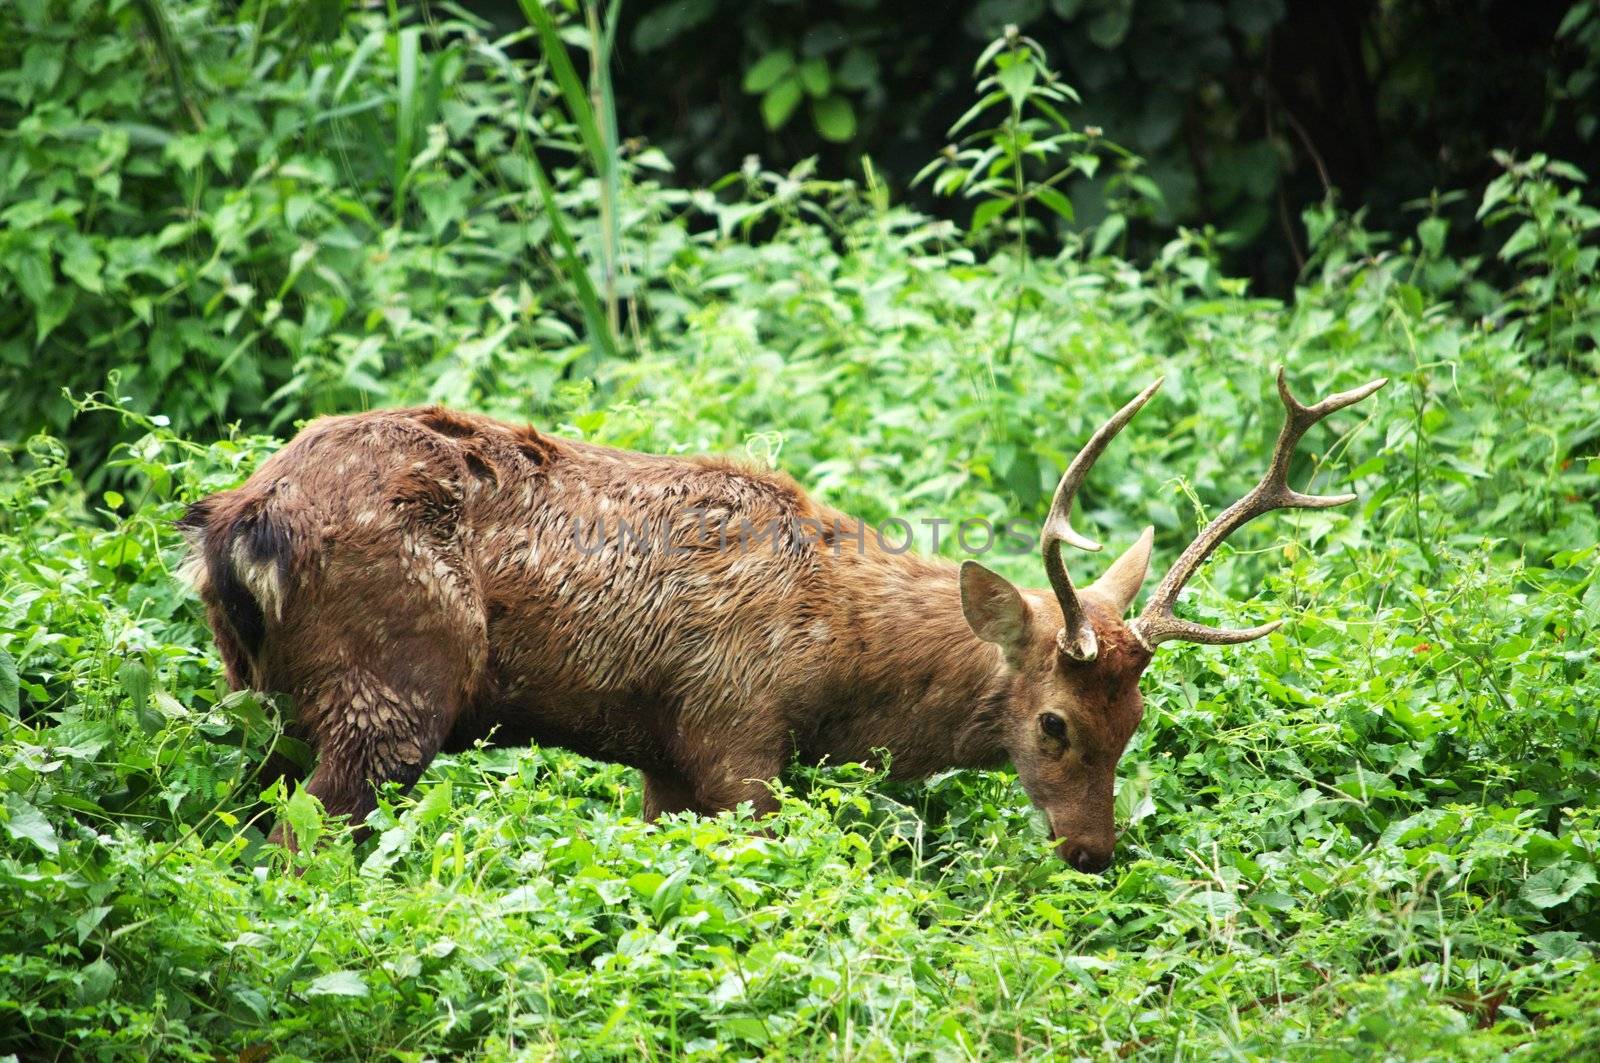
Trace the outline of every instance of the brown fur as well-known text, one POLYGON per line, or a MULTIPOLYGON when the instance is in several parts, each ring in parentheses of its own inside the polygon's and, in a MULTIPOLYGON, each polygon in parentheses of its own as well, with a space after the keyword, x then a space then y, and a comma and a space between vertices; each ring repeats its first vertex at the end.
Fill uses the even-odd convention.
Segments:
POLYGON ((374 805, 374 783, 414 781, 440 749, 462 749, 478 739, 555 744, 643 771, 647 816, 688 809, 710 814, 749 801, 762 812, 775 807, 767 786, 792 755, 809 762, 871 760, 874 749, 888 749, 895 778, 1013 762, 1029 795, 1045 812, 1062 856, 1089 870, 1111 859, 1113 768, 1143 712, 1137 682, 1150 657, 1120 620, 1148 554, 1124 557, 1117 587, 1082 592, 1102 648, 1096 661, 1080 664, 1055 649, 1062 613, 1051 591, 1017 591, 986 570, 888 553, 856 519, 815 503, 790 478, 711 458, 651 456, 566 440, 482 417, 429 407, 319 419, 236 489, 198 502, 183 522, 195 546, 197 581, 231 684, 291 694, 297 707, 295 730, 314 744, 318 762, 306 785, 331 812, 361 820, 374 805), (805 518, 827 531, 818 542, 794 534, 739 550, 682 515, 695 506, 729 523, 805 518), (617 520, 654 527, 674 516, 673 549, 631 550, 618 536, 617 520), (588 556, 578 548, 571 521, 605 519, 605 549, 588 556), (1064 718, 1066 743, 1041 731, 1041 713, 1064 718))

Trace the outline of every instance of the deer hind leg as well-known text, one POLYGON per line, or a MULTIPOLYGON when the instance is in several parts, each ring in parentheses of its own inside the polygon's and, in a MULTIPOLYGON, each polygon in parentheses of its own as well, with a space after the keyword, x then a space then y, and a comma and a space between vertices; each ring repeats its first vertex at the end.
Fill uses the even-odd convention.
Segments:
MULTIPOLYGON (((438 752, 459 705, 459 696, 425 681, 389 678, 367 669, 352 669, 303 700, 300 711, 315 736, 316 766, 303 786, 320 801, 327 815, 347 817, 355 828, 358 841, 368 833, 363 821, 376 806, 376 793, 379 786, 392 781, 411 788, 438 752)), ((274 830, 270 840, 293 847, 293 840, 281 822, 274 830)))

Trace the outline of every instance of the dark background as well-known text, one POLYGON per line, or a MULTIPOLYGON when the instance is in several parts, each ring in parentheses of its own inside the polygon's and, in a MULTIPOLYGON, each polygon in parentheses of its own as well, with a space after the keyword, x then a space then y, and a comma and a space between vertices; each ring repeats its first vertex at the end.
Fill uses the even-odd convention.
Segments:
MULTIPOLYGON (((667 151, 685 182, 707 183, 737 168, 748 154, 777 169, 818 154, 824 175, 860 175, 859 158, 867 154, 903 198, 943 214, 967 209, 908 186, 913 175, 945 145, 947 129, 973 99, 973 64, 984 45, 1011 24, 1038 41, 1084 102, 1071 117, 1142 155, 1166 202, 1144 231, 1146 242, 1166 239, 1174 225, 1215 227, 1233 268, 1278 291, 1289 286, 1306 252, 1299 211, 1334 194, 1342 205, 1364 204, 1373 227, 1409 226, 1434 190, 1479 190, 1498 170, 1490 149, 1551 153, 1592 172, 1596 149, 1600 23, 1594 2, 1567 4, 1548 0, 1439 2, 1228 0, 981 0, 975 3, 916 3, 905 0, 627 0, 621 6, 613 74, 621 136, 644 138, 667 151), (746 76, 764 57, 787 48, 797 59, 827 64, 827 96, 843 100, 855 122, 847 138, 823 135, 807 95, 777 129, 764 123, 760 94, 745 91, 746 76)), ((470 8, 509 30, 527 25, 515 0, 477 0, 470 8)), ((1099 217, 1093 188, 1073 190, 1081 225, 1099 217)), ((1447 208, 1469 214, 1473 203, 1463 199, 1447 208)))

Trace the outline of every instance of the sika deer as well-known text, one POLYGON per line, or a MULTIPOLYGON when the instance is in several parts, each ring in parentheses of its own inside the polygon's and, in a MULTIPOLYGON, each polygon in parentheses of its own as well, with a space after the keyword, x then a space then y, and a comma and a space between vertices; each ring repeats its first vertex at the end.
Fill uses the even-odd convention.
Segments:
POLYGON ((1144 712, 1138 682, 1160 642, 1236 643, 1265 636, 1279 624, 1228 632, 1176 619, 1172 607, 1192 574, 1231 531, 1269 509, 1338 506, 1355 496, 1314 497, 1291 490, 1286 478, 1293 449, 1313 423, 1376 392, 1383 379, 1304 407, 1278 375, 1287 417, 1265 477, 1186 548, 1135 621, 1122 620, 1147 574, 1150 528, 1090 586, 1076 589, 1061 558, 1060 544, 1099 550, 1068 523, 1074 496, 1102 450, 1161 385, 1158 379, 1095 432, 1060 480, 1040 542, 1050 590, 1021 590, 974 561, 956 565, 888 551, 858 520, 815 503, 788 477, 709 458, 657 457, 565 440, 490 419, 429 407, 319 419, 236 489, 197 502, 180 522, 192 540, 195 575, 231 684, 290 694, 297 708, 291 730, 312 743, 318 760, 306 786, 332 813, 365 819, 379 782, 413 783, 440 749, 462 749, 478 739, 555 744, 641 770, 647 817, 688 809, 710 814, 747 801, 764 813, 776 807, 767 785, 794 755, 808 762, 865 760, 887 748, 894 778, 1013 763, 1028 797, 1044 812, 1059 855, 1081 871, 1101 871, 1112 860, 1114 767, 1144 712), (665 529, 660 549, 629 542, 624 524, 665 529), (772 531, 754 546, 711 531, 733 524, 772 531), (579 524, 598 530, 585 547, 579 524))

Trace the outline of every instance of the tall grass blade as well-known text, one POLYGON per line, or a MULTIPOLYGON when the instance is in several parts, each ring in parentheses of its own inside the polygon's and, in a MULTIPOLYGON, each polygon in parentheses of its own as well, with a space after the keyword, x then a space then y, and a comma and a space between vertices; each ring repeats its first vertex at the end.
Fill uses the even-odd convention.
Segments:
MULTIPOLYGON (((620 172, 614 100, 609 72, 611 49, 619 0, 613 0, 607 12, 605 28, 599 25, 597 11, 591 4, 584 7, 590 48, 590 84, 586 91, 551 15, 538 0, 519 0, 526 17, 537 31, 545 59, 559 89, 567 116, 577 131, 600 188, 599 212, 601 285, 603 296, 585 270, 579 298, 592 297, 598 310, 603 305, 603 314, 596 314, 590 328, 598 321, 604 324, 603 346, 610 352, 616 351, 621 322, 616 267, 620 257, 617 221, 620 196, 620 172)), ((542 167, 535 161, 546 209, 554 222, 559 212, 542 167)), ((582 266, 574 248, 573 265, 582 266)))
POLYGON ((575 290, 592 341, 601 347, 606 355, 615 357, 618 352, 613 333, 608 326, 597 291, 566 225, 562 211, 556 199, 555 189, 547 173, 535 154, 530 152, 528 157, 539 188, 543 205, 551 227, 551 232, 559 248, 558 262, 575 290))
POLYGON ((617 153, 619 140, 610 72, 612 48, 620 0, 611 0, 603 27, 599 25, 594 3, 586 3, 586 16, 591 45, 594 49, 591 65, 591 104, 598 116, 598 123, 605 157, 596 159, 601 188, 603 259, 603 274, 608 325, 615 334, 620 327, 617 268, 620 258, 618 219, 620 204, 620 167, 617 153))
POLYGON ((165 66, 175 95, 191 118, 197 129, 204 128, 205 123, 196 105, 188 92, 185 74, 185 56, 175 41, 170 20, 160 0, 137 0, 136 5, 148 27, 165 66))
POLYGON ((563 97, 569 117, 578 130, 586 151, 597 167, 607 155, 587 94, 562 41, 554 21, 538 0, 519 0, 524 13, 539 35, 544 55, 563 97))
POLYGON ((394 215, 397 220, 405 216, 407 175, 414 154, 418 101, 418 83, 417 72, 420 50, 420 27, 408 27, 399 33, 397 64, 397 115, 394 160, 394 215))

